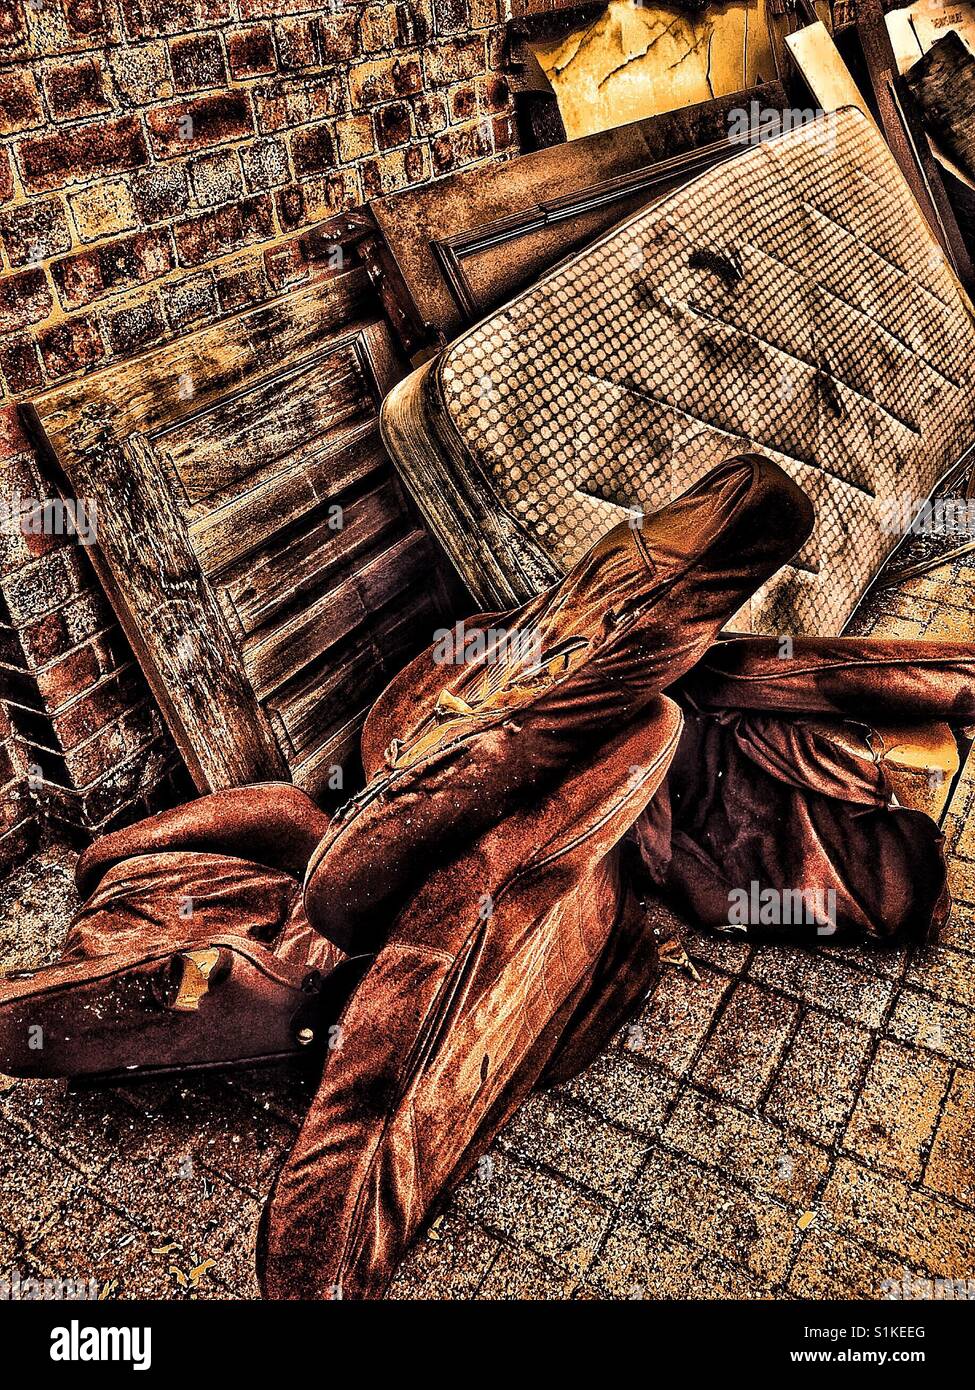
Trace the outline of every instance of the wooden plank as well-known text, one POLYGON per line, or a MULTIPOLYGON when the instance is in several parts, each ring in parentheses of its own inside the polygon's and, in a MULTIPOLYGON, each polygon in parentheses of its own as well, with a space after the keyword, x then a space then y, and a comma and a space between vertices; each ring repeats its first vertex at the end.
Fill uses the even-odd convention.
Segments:
POLYGON ((309 605, 291 614, 271 632, 243 640, 243 660, 251 683, 259 699, 264 699, 308 665, 317 660, 391 599, 419 580, 431 558, 431 544, 423 532, 414 531, 372 559, 353 575, 309 605))
POLYGON ((431 640, 439 615, 434 597, 424 592, 409 594, 402 605, 390 606, 371 630, 354 632, 346 645, 323 664, 304 674, 269 702, 269 707, 280 719, 295 750, 313 750, 323 743, 323 730, 333 730, 341 724, 343 713, 355 705, 366 709, 401 667, 406 659, 431 640), (424 636, 417 642, 418 632, 424 636))
POLYGON ((201 565, 208 574, 217 574, 243 556, 261 546, 271 534, 292 524, 376 472, 389 467, 380 439, 375 416, 338 443, 333 453, 318 457, 241 495, 190 526, 191 539, 201 565))
POLYGON ((374 407, 354 339, 332 345, 215 402, 157 436, 159 445, 192 508, 205 501, 212 505, 293 468, 300 459, 327 450, 334 439, 374 417, 374 407))
POLYGON ((321 594, 336 572, 353 566, 358 558, 381 538, 390 537, 405 524, 402 492, 396 480, 386 478, 381 484, 342 508, 339 528, 330 516, 294 532, 278 533, 259 554, 248 556, 246 563, 236 567, 232 578, 223 574, 219 588, 222 606, 231 605, 237 626, 249 635, 271 624, 288 608, 321 594))

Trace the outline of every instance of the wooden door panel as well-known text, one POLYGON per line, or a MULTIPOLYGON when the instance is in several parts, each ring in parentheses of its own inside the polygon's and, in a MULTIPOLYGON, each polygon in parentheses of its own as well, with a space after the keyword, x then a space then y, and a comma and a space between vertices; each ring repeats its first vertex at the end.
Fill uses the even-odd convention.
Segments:
POLYGON ((459 599, 457 584, 406 498, 380 442, 377 412, 383 396, 406 367, 391 345, 379 301, 362 269, 355 267, 138 358, 44 394, 24 410, 29 427, 72 493, 96 503, 97 539, 90 555, 200 789, 289 776, 314 794, 333 786, 335 765, 357 753, 358 728, 377 693, 459 599))

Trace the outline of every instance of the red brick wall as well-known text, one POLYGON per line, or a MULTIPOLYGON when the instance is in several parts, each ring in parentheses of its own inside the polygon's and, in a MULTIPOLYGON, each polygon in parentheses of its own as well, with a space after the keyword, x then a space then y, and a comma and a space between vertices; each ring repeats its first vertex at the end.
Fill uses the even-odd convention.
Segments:
MULTIPOLYGON (((12 402, 281 292, 309 274, 297 238, 314 223, 379 195, 510 151, 515 140, 506 85, 499 75, 504 0, 409 0, 374 4, 340 0, 316 7, 305 0, 0 0, 0 497, 53 495, 18 426, 12 402)), ((33 831, 32 804, 66 824, 95 828, 174 793, 175 754, 136 665, 98 590, 82 549, 64 538, 0 534, 0 775, 0 866, 21 854, 33 831)))

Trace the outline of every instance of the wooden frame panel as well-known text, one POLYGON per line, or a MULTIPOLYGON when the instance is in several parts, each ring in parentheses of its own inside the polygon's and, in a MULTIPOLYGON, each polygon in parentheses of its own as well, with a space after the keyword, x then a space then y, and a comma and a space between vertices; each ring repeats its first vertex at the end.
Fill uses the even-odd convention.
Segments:
POLYGON ((356 754, 358 729, 373 698, 455 602, 456 589, 433 542, 419 525, 380 442, 377 413, 383 397, 404 372, 367 272, 360 264, 136 359, 43 394, 23 410, 29 429, 70 494, 95 501, 98 531, 90 556, 200 790, 289 777, 315 795, 324 790, 332 769, 356 754))

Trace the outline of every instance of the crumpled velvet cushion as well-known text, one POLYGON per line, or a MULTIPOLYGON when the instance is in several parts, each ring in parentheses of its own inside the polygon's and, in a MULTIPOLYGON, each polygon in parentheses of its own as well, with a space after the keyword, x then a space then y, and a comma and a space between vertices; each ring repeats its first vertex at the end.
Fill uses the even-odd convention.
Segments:
POLYGON ((812 507, 775 464, 751 456, 726 463, 638 530, 625 525, 612 531, 554 588, 508 618, 508 627, 541 630, 543 657, 528 668, 520 661, 431 670, 432 656, 417 659, 380 701, 364 740, 376 770, 365 791, 336 816, 309 868, 305 902, 310 922, 345 950, 377 949, 377 958, 339 1021, 343 1045, 330 1054, 318 1093, 269 1200, 259 1241, 258 1266, 264 1292, 273 1298, 379 1297, 419 1228, 540 1078, 567 1027, 574 1036, 562 1065, 582 1065, 640 991, 615 992, 604 968, 616 933, 650 934, 622 867, 621 842, 659 787, 679 742, 681 714, 661 693, 701 658, 741 601, 799 547, 812 525, 812 507), (579 1018, 587 995, 594 1012, 579 1018))

